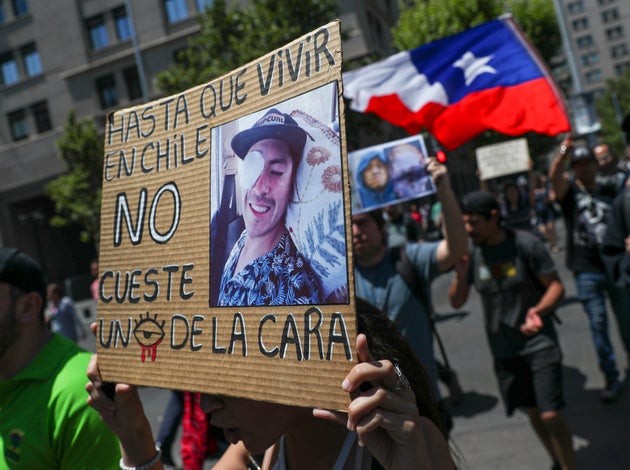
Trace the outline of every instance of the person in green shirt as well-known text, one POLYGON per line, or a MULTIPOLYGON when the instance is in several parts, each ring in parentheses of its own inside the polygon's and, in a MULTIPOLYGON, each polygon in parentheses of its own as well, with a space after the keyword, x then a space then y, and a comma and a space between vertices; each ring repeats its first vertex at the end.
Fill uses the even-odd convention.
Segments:
POLYGON ((44 318, 46 291, 45 276, 37 263, 21 251, 11 248, 0 248, 0 470, 9 469, 107 469, 118 468, 120 453, 117 438, 103 423, 97 413, 87 405, 85 398, 85 373, 91 354, 66 338, 50 332, 44 318))

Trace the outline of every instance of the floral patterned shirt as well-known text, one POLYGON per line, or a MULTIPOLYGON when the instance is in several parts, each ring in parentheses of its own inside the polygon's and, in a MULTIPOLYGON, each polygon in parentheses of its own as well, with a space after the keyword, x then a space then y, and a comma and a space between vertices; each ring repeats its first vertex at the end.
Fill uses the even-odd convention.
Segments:
POLYGON ((225 267, 221 281, 218 305, 225 306, 297 305, 322 304, 322 289, 319 277, 312 268, 309 262, 297 249, 288 232, 285 232, 281 239, 271 252, 254 260, 238 273, 233 273, 247 236, 244 230, 239 239, 232 250, 225 267))

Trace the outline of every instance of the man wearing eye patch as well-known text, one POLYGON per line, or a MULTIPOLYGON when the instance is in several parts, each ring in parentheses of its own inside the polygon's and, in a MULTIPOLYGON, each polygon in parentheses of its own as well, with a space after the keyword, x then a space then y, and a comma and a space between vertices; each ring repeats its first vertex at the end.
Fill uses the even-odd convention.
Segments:
POLYGON ((243 193, 243 217, 245 229, 234 246, 229 256, 222 275, 217 305, 222 306, 287 305, 317 304, 322 303, 322 293, 321 282, 309 262, 297 249, 290 236, 285 224, 287 207, 293 196, 296 171, 302 157, 307 134, 291 116, 272 108, 250 128, 237 133, 231 141, 232 149, 243 161, 238 175, 243 193))

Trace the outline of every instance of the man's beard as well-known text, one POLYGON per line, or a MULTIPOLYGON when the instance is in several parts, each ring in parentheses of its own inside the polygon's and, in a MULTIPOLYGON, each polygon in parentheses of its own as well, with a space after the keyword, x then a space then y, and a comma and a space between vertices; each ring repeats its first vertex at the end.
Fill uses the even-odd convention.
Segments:
POLYGON ((12 301, 7 315, 4 319, 0 320, 0 359, 4 356, 9 348, 17 341, 20 332, 18 326, 15 301, 12 301))

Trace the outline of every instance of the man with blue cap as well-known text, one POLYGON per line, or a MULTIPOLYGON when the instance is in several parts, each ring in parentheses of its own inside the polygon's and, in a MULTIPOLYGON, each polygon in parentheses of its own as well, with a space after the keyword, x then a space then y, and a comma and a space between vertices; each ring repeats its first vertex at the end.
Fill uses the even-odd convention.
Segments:
POLYGON ((370 152, 362 155, 356 170, 357 175, 356 179, 359 197, 363 208, 372 208, 379 207, 386 203, 394 201, 397 198, 393 186, 388 170, 386 157, 381 152, 370 152))

